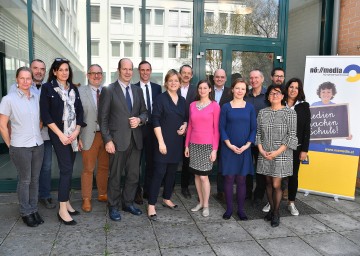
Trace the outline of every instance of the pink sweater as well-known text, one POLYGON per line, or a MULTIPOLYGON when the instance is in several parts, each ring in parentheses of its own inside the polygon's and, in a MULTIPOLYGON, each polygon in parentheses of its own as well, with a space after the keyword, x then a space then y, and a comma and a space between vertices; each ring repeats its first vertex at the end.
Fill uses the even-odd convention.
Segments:
POLYGON ((211 144, 214 151, 218 149, 220 136, 219 133, 219 125, 220 107, 217 102, 214 101, 206 107, 199 111, 196 107, 196 101, 190 104, 189 115, 189 121, 186 136, 185 146, 188 147, 190 143, 199 144, 211 144))

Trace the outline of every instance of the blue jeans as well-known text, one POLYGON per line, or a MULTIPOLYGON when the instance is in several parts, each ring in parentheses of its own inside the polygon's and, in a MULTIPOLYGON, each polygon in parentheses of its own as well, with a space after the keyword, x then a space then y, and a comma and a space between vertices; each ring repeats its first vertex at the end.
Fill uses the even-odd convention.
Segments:
POLYGON ((42 164, 40 172, 39 183, 39 199, 44 199, 51 198, 51 193, 50 195, 51 187, 51 175, 52 155, 52 145, 50 140, 45 140, 44 143, 44 155, 42 164))
POLYGON ((18 178, 17 191, 20 208, 20 215, 25 216, 29 215, 35 212, 37 212, 39 177, 40 170, 43 159, 44 151, 44 145, 37 146, 28 148, 22 147, 16 147, 10 146, 9 152, 11 159, 15 166, 17 170, 18 174, 18 178))

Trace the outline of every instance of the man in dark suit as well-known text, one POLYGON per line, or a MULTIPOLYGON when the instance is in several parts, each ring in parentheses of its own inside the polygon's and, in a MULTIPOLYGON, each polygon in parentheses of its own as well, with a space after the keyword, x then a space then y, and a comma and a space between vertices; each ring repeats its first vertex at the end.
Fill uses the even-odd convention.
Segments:
POLYGON ((139 176, 139 164, 141 152, 143 146, 141 126, 146 123, 148 116, 142 90, 138 87, 130 83, 133 73, 133 64, 130 59, 124 58, 119 61, 118 66, 118 70, 119 76, 118 80, 103 89, 100 98, 98 113, 98 118, 101 132, 105 146, 106 151, 110 154, 108 189, 109 218, 115 221, 121 221, 121 216, 119 210, 120 205, 122 205, 123 210, 135 215, 139 215, 143 212, 133 206, 133 202, 137 187, 139 176), (121 182, 121 177, 124 171, 126 176, 124 187, 122 193, 120 188, 121 182))
MULTIPOLYGON (((178 94, 185 98, 186 102, 186 118, 188 121, 189 113, 189 107, 191 103, 195 100, 196 92, 196 88, 194 85, 190 84, 190 80, 191 80, 193 76, 192 68, 190 65, 184 64, 186 65, 181 66, 179 71, 181 78, 181 86, 178 92, 178 94)), ((189 171, 189 158, 183 157, 183 161, 181 177, 181 192, 184 197, 188 199, 192 198, 191 197, 191 194, 188 188, 190 181, 190 180, 193 176, 189 171)), ((185 144, 185 138, 184 140, 184 146, 185 144)))
POLYGON ((139 73, 140 77, 140 81, 137 83, 135 85, 142 89, 145 103, 147 108, 148 118, 146 125, 142 126, 143 140, 144 147, 142 151, 142 155, 145 155, 145 164, 144 183, 143 190, 139 181, 136 194, 134 201, 138 204, 143 204, 143 198, 147 199, 152 176, 153 174, 153 158, 154 142, 155 138, 154 129, 151 121, 152 105, 153 102, 158 95, 161 94, 161 85, 151 82, 150 81, 152 70, 151 64, 148 61, 144 60, 139 63, 138 68, 139 73))
MULTIPOLYGON (((216 102, 220 105, 220 107, 224 104, 231 101, 233 97, 231 91, 228 86, 227 88, 225 85, 227 78, 225 70, 221 69, 217 69, 214 73, 214 90, 215 98, 216 102)), ((224 182, 222 174, 220 158, 220 147, 219 147, 217 159, 218 159, 218 163, 217 168, 218 166, 217 181, 217 198, 222 201, 225 201, 224 188, 223 182, 224 184, 224 182)))

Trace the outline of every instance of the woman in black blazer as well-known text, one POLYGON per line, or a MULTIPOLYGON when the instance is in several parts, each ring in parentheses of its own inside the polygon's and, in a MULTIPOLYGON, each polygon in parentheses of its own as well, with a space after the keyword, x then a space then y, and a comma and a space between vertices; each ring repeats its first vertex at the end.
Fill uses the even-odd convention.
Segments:
POLYGON ((185 108, 186 110, 185 99, 181 96, 179 96, 177 92, 180 87, 180 76, 178 72, 173 69, 169 71, 165 77, 165 85, 166 91, 157 97, 153 104, 152 121, 156 138, 157 139, 154 148, 154 171, 150 187, 148 203, 148 216, 150 220, 157 220, 155 206, 162 181, 164 180, 164 188, 162 206, 175 210, 179 207, 170 200, 172 194, 175 177, 179 162, 182 160, 183 152, 183 136, 185 133, 187 126, 185 108))
POLYGON ((309 146, 310 134, 310 128, 311 116, 309 107, 309 103, 305 102, 305 96, 303 88, 303 84, 301 80, 297 78, 292 78, 286 83, 285 90, 285 96, 286 104, 288 108, 292 108, 296 111, 297 117, 297 131, 298 145, 297 150, 293 150, 293 175, 289 177, 288 186, 288 209, 292 215, 300 215, 294 204, 298 187, 298 174, 300 162, 306 159, 309 146))
POLYGON ((78 90, 72 83, 73 74, 68 59, 56 58, 50 68, 47 82, 42 87, 40 99, 40 108, 41 118, 44 125, 48 126, 49 130, 49 136, 57 157, 60 172, 58 194, 58 200, 60 205, 58 215, 59 220, 66 225, 75 225, 76 223, 71 216, 80 214, 73 208, 70 203, 69 198, 74 161, 75 161, 76 151, 78 151, 77 138, 79 134, 81 126, 86 126, 83 122, 83 109, 78 90))

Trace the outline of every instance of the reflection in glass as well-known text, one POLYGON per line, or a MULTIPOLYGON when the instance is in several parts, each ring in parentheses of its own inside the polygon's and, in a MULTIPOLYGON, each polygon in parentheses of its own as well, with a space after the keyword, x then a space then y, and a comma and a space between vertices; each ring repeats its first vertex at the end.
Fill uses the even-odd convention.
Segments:
POLYGON ((246 36, 270 38, 278 38, 278 20, 279 0, 243 0, 239 1, 231 0, 205 0, 204 7, 205 11, 204 20, 204 33, 212 34, 231 35, 246 36))
POLYGON ((208 78, 213 75, 216 70, 222 68, 222 64, 223 54, 222 50, 219 50, 207 49, 205 54, 206 58, 205 69, 207 79, 208 78))
POLYGON ((250 71, 254 69, 258 69, 262 71, 265 79, 264 84, 265 87, 271 83, 270 79, 270 75, 272 68, 273 70, 274 53, 251 52, 233 51, 232 53, 232 76, 234 76, 233 74, 240 74, 244 78, 248 79, 250 71))

